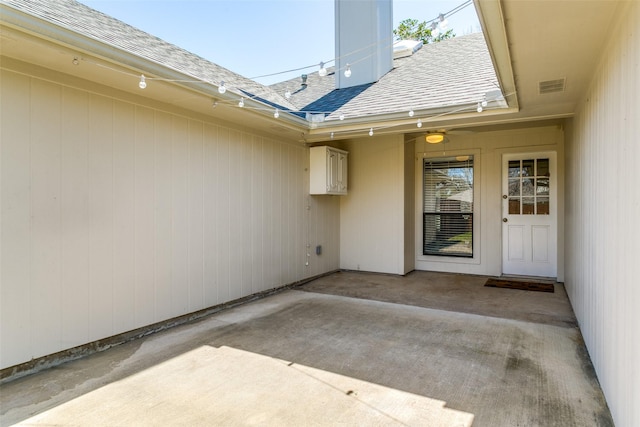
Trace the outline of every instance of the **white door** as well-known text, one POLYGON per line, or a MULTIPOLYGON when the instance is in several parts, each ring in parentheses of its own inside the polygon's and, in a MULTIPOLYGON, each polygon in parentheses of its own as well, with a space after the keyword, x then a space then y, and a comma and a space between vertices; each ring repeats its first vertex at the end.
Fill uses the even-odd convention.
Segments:
POLYGON ((503 176, 502 191, 502 240, 503 274, 513 275, 557 277, 557 178, 555 153, 537 153, 532 154, 504 155, 502 163, 503 176))

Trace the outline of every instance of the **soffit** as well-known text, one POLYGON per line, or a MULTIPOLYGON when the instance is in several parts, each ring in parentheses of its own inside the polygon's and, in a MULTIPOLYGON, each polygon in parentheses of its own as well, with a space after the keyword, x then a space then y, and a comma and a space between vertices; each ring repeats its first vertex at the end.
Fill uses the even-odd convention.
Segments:
POLYGON ((484 0, 475 2, 486 34, 492 34, 486 27, 496 30, 497 23, 496 14, 501 12, 507 46, 501 46, 499 40, 489 40, 489 47, 495 58, 501 50, 508 49, 511 64, 498 64, 501 79, 510 71, 513 77, 520 110, 514 117, 523 119, 565 117, 573 115, 577 103, 586 91, 605 43, 611 32, 617 31, 611 26, 617 11, 625 1, 607 0, 570 0, 556 1, 484 0), (564 78, 565 87, 563 91, 540 94, 539 83, 564 78))

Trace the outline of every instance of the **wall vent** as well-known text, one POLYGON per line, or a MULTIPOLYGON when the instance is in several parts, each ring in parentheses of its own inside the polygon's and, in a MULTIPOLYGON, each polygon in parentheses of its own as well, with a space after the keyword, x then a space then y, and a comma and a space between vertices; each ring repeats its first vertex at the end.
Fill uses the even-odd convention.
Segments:
POLYGON ((560 79, 543 81, 539 82, 539 94, 544 94, 560 92, 564 92, 565 88, 565 78, 560 79))

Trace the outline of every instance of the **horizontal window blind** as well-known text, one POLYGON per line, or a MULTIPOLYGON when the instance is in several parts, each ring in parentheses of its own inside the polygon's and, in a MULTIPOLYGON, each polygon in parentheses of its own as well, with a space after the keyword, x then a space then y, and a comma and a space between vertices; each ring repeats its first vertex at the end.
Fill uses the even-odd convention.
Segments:
POLYGON ((473 257, 473 156, 459 156, 450 158, 424 159, 423 187, 424 191, 423 210, 423 255, 431 255, 465 257, 473 257))

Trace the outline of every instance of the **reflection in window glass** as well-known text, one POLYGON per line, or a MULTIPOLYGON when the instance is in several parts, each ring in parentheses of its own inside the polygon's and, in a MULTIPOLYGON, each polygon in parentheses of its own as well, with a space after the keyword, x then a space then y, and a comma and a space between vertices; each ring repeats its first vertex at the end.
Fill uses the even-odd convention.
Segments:
POLYGON ((531 159, 532 160, 523 160, 522 163, 522 176, 535 176, 535 170, 534 168, 535 160, 531 159))
POLYGON ((525 159, 523 160, 511 160, 508 164, 509 169, 508 188, 508 211, 510 215, 550 215, 550 182, 549 159, 525 159))
POLYGON ((511 198, 510 197, 508 206, 509 212, 509 214, 514 215, 519 215, 520 213, 520 199, 518 198, 511 198))
POLYGON ((550 214, 549 209, 549 198, 547 197, 539 197, 538 199, 537 197, 536 213, 539 215, 548 215, 550 214))
POLYGON ((534 200, 536 200, 532 197, 523 197, 522 200, 522 214, 525 215, 533 215, 535 212, 535 207, 534 200))
POLYGON ((474 167, 473 156, 466 156, 465 160, 459 160, 453 157, 432 159, 425 159, 423 173, 423 255, 431 255, 465 257, 473 258, 473 207, 474 197, 473 193, 474 167))
POLYGON ((520 161, 518 160, 516 161, 509 161, 509 177, 519 177, 520 175, 520 161))
POLYGON ((549 169, 549 159, 538 159, 537 162, 537 176, 546 176, 546 177, 550 176, 549 169))
POLYGON ((509 187, 508 192, 509 196, 520 196, 520 180, 518 179, 510 179, 509 182, 509 187))

